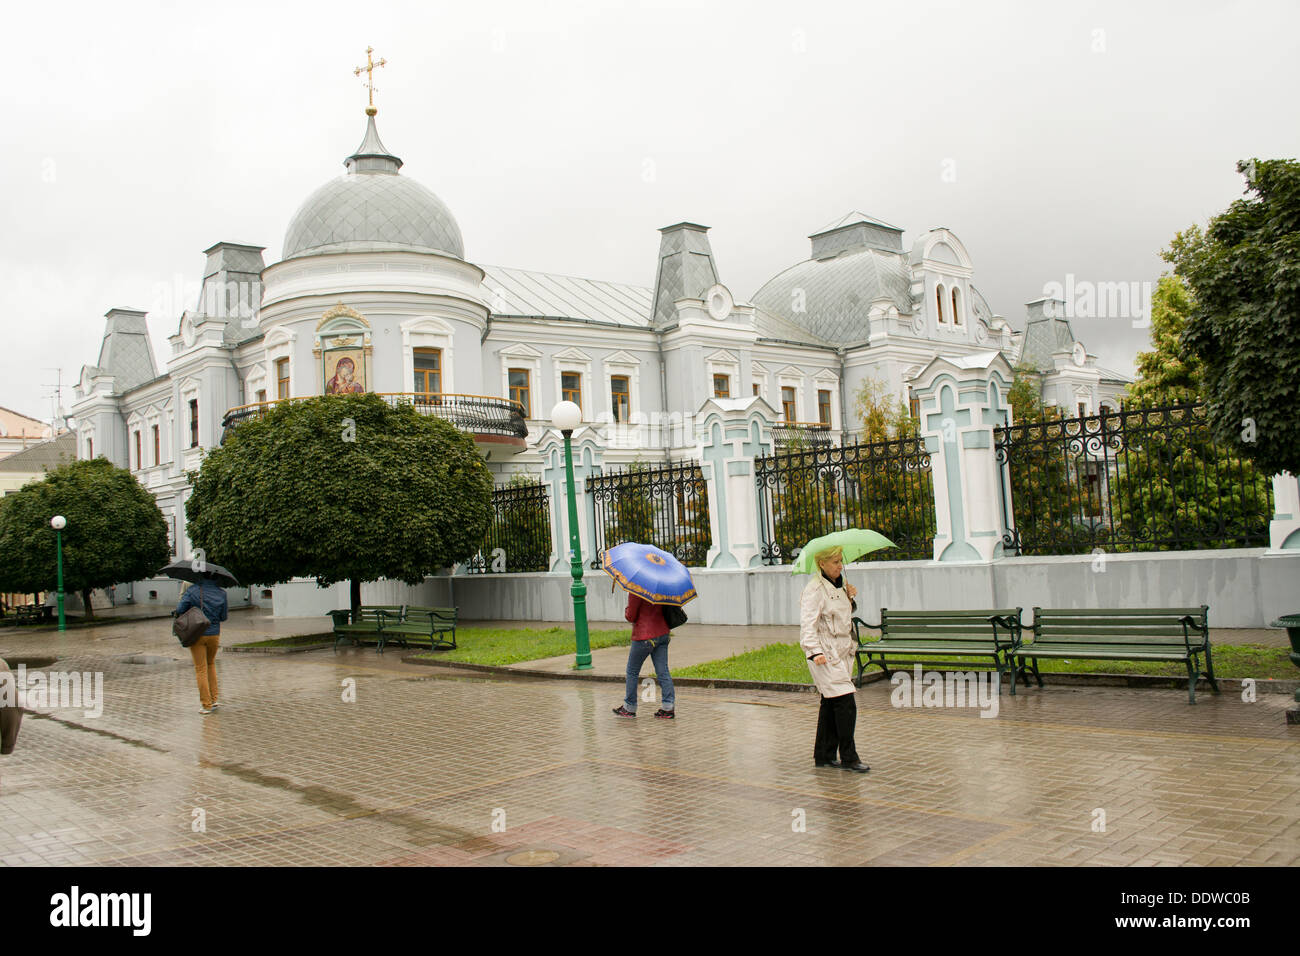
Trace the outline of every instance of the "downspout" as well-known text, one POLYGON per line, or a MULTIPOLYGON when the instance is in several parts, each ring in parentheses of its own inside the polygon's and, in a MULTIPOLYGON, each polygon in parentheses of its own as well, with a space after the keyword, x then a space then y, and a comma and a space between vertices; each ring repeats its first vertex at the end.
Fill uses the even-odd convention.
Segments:
POLYGON ((845 447, 845 437, 848 430, 847 426, 848 420, 847 416, 848 412, 846 404, 846 350, 840 346, 837 350, 839 355, 840 363, 839 386, 841 414, 841 447, 845 447))
MULTIPOLYGON (((659 365, 661 388, 661 422, 668 419, 666 376, 666 367, 663 348, 663 331, 655 331, 659 357, 659 365)), ((666 443, 663 450, 665 463, 671 462, 671 452, 666 443)))

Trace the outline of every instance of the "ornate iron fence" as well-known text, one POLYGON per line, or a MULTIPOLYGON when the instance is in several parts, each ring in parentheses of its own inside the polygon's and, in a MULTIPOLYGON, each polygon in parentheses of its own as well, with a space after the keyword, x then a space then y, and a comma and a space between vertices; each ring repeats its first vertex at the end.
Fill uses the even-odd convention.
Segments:
POLYGON ((1210 433, 1203 403, 1102 412, 1097 415, 1026 422, 995 429, 996 456, 1000 466, 1000 492, 1009 530, 1003 541, 1008 553, 1030 555, 1226 548, 1267 546, 1273 506, 1269 476, 1259 474, 1250 462, 1221 453, 1210 433))
POLYGON ((780 453, 756 459, 762 561, 767 564, 789 563, 809 539, 851 527, 874 529, 890 538, 899 547, 871 554, 863 560, 931 559, 936 522, 929 456, 920 438, 904 438, 888 441, 780 453))
POLYGON ((478 553, 466 563, 466 570, 471 573, 546 571, 550 568, 552 545, 550 514, 550 498, 546 485, 539 483, 519 482, 495 488, 492 501, 493 517, 483 544, 478 553))
POLYGON ((599 569, 606 549, 627 541, 649 543, 673 554, 686 566, 703 566, 712 545, 707 485, 698 461, 681 461, 662 465, 634 463, 625 469, 587 478, 586 489, 594 499, 596 550, 590 566, 599 569))

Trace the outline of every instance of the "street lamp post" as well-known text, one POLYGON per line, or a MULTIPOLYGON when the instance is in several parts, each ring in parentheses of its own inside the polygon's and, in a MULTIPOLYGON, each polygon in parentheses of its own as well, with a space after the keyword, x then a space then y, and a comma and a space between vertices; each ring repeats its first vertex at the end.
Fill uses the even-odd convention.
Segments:
POLYGON ((581 410, 574 402, 562 401, 555 406, 552 412, 552 425, 563 434, 564 440, 569 532, 571 549, 570 554, 573 583, 571 589, 574 608, 576 643, 576 670, 591 670, 592 666, 586 608, 586 587, 582 580, 583 575, 577 505, 574 481, 571 442, 572 431, 581 423, 581 410))
POLYGON ((56 532, 57 578, 58 631, 62 632, 66 630, 61 541, 61 532, 66 526, 66 518, 61 515, 56 515, 50 521, 50 525, 56 532))

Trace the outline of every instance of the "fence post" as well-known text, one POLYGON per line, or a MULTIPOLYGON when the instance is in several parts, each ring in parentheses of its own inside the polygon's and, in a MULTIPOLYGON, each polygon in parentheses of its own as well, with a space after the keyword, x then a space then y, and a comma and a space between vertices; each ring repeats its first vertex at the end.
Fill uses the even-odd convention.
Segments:
POLYGON ((1002 424, 1007 407, 1005 402, 1013 377, 1012 368, 1000 352, 984 351, 952 360, 936 357, 912 380, 913 393, 920 399, 922 435, 931 458, 936 524, 934 559, 939 562, 987 562, 1003 557, 1003 539, 1008 529, 999 488, 999 469, 994 446, 994 427, 1002 424))
MULTIPOLYGON (((539 449, 543 459, 543 483, 550 487, 552 548, 550 570, 554 573, 570 574, 568 508, 563 438, 550 428, 539 449)), ((586 479, 603 468, 603 449, 593 440, 594 432, 587 428, 579 428, 571 438, 575 493, 577 497, 579 534, 585 564, 589 562, 595 550, 595 542, 591 502, 585 490, 586 479)))
POLYGON ((754 458, 771 453, 770 423, 777 419, 774 411, 761 396, 744 399, 711 399, 705 402, 695 419, 701 423, 696 455, 707 483, 712 543, 706 561, 709 568, 757 568, 761 563, 758 492, 754 474, 754 458))
POLYGON ((1294 475, 1285 472, 1272 477, 1274 497, 1274 512, 1270 524, 1270 551, 1278 551, 1300 549, 1300 484, 1294 475))

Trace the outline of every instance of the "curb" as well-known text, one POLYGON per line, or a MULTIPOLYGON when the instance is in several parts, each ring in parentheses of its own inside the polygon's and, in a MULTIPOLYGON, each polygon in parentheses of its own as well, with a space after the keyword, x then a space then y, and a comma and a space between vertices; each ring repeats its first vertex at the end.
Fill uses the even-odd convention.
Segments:
MULTIPOLYGON (((489 665, 406 656, 401 659, 403 663, 463 670, 490 675, 622 683, 626 680, 623 675, 601 675, 576 672, 561 673, 509 666, 489 665)), ((1044 684, 1146 688, 1163 688, 1186 689, 1186 677, 1151 675, 1131 675, 1095 673, 1043 674, 1044 684)), ((709 678, 674 677, 673 681, 676 686, 808 693, 817 691, 814 684, 709 678)), ((1293 695, 1300 686, 1300 680, 1260 679, 1255 681, 1256 693, 1293 695)), ((1218 678, 1221 692, 1242 691, 1242 678, 1218 678)), ((862 686, 884 681, 884 672, 878 671, 863 676, 862 686)), ((1197 682, 1197 690, 1211 690, 1208 681, 1203 678, 1197 682)), ((1031 687, 1018 690, 1037 690, 1036 682, 1031 682, 1031 687)))

